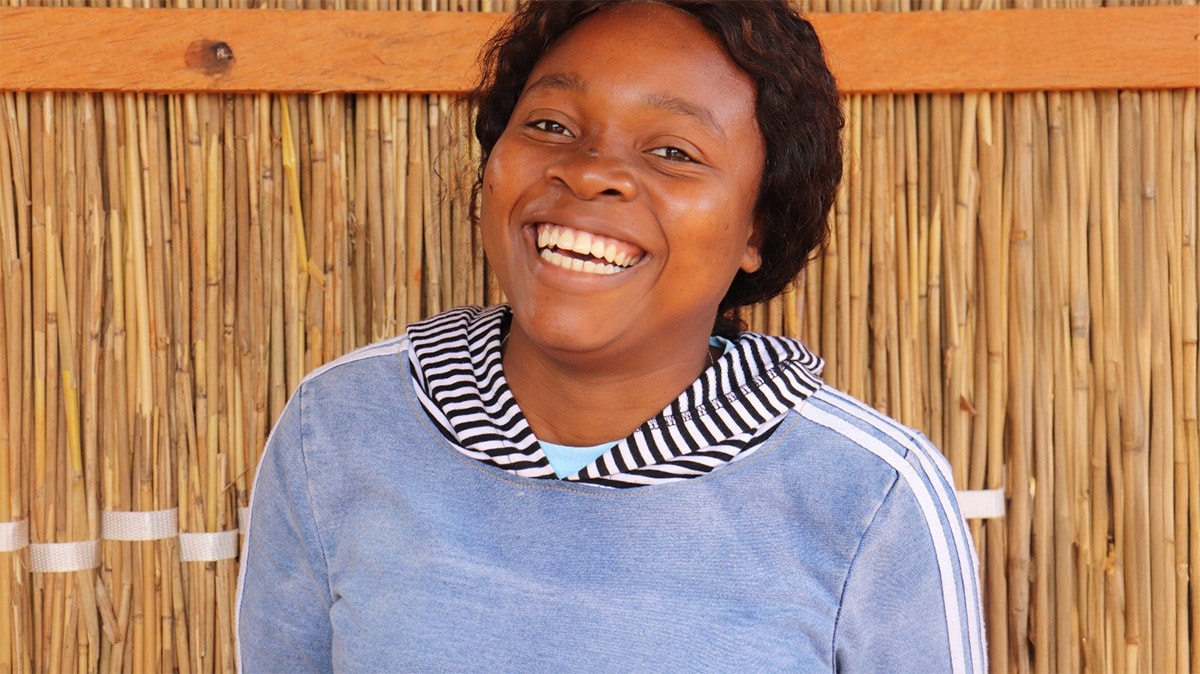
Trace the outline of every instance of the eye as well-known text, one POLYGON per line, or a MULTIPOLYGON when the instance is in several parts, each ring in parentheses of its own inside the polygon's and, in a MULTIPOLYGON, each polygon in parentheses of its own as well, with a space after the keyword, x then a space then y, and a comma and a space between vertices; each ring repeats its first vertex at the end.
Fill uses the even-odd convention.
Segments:
POLYGON ((696 161, 686 152, 677 147, 667 146, 651 150, 650 153, 671 161, 692 163, 696 161))
POLYGON ((555 121, 546 119, 529 122, 527 126, 534 129, 548 133, 573 137, 573 134, 563 125, 555 121))

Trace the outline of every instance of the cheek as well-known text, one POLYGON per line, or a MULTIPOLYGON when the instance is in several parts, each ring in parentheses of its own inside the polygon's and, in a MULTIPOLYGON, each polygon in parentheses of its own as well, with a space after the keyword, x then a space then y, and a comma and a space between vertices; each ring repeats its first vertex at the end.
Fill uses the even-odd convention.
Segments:
POLYGON ((490 157, 483 173, 479 203, 481 224, 486 227, 488 221, 503 209, 500 202, 503 198, 505 184, 501 158, 494 154, 490 157))
POLYGON ((740 264, 753 234, 753 211, 738 195, 729 195, 719 203, 713 203, 708 213, 708 226, 698 230, 698 243, 708 249, 708 257, 715 263, 728 264, 740 264))
POLYGON ((503 202, 514 194, 523 178, 514 168, 519 168, 520 163, 512 161, 512 155, 501 138, 492 151, 485 167, 481 186, 480 205, 481 209, 488 208, 495 210, 502 207, 503 202))
POLYGON ((676 194, 675 198, 659 204, 670 209, 669 215, 662 215, 664 211, 659 211, 663 223, 674 223, 667 232, 668 244, 674 250, 673 254, 691 259, 690 264, 703 264, 714 271, 739 264, 751 231, 750 218, 740 199, 726 191, 715 189, 710 185, 687 196, 676 194))
POLYGON ((489 161, 482 180, 479 204, 479 229, 485 254, 491 261, 499 251, 495 250, 496 239, 498 235, 497 231, 501 225, 501 216, 503 209, 497 202, 497 181, 493 162, 489 161))
POLYGON ((484 167, 482 182, 483 189, 485 194, 491 194, 495 192, 497 185, 500 165, 502 164, 503 160, 502 154, 496 151, 500 148, 497 146, 489 156, 488 160, 484 167))

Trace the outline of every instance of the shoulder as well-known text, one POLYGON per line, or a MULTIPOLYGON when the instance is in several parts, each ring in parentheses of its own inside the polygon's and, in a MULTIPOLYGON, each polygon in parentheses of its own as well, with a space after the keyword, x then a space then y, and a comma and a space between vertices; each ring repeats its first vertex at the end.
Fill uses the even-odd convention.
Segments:
POLYGON ((346 373, 347 367, 355 364, 366 365, 381 359, 393 361, 403 352, 408 349, 408 335, 401 335, 381 340, 356 349, 322 365, 309 372, 301 382, 302 387, 326 379, 335 378, 346 373))
POLYGON ((412 358, 415 352, 430 353, 442 349, 465 349, 472 341, 473 333, 482 324, 490 324, 501 320, 504 314, 501 307, 483 308, 470 306, 456 308, 410 324, 404 334, 386 338, 356 349, 316 368, 306 375, 300 385, 308 389, 355 376, 365 370, 380 367, 389 368, 402 362, 401 358, 412 358))
POLYGON ((935 546, 956 549, 968 547, 969 537, 959 506, 951 469, 943 454, 919 431, 904 425, 845 393, 823 384, 793 410, 797 419, 788 437, 804 445, 798 452, 806 458, 805 464, 827 492, 833 496, 842 495, 843 509, 854 503, 865 524, 874 519, 874 513, 888 501, 900 509, 892 514, 903 521, 909 531, 925 531, 928 535, 922 539, 935 546))
POLYGON ((904 425, 823 381, 821 377, 824 361, 798 340, 749 332, 744 332, 737 339, 738 360, 733 363, 738 371, 729 376, 735 380, 739 372, 745 372, 744 380, 733 381, 739 390, 751 388, 770 394, 759 398, 782 401, 800 417, 801 433, 790 437, 804 438, 806 445, 817 448, 848 471, 858 470, 893 476, 916 487, 920 482, 937 491, 953 493, 950 468, 941 452, 919 431, 904 425))
POLYGON ((843 448, 844 457, 865 469, 882 470, 895 475, 898 485, 915 496, 928 517, 945 518, 936 514, 945 511, 958 512, 950 467, 943 454, 919 431, 904 425, 845 393, 823 384, 796 411, 805 422, 843 448))
POLYGON ((844 392, 823 383, 797 411, 806 420, 820 426, 860 447, 869 457, 896 467, 899 461, 922 465, 924 470, 934 469, 948 473, 949 467, 943 455, 920 431, 905 425, 844 392))
MULTIPOLYGON (((837 439, 843 448, 842 456, 865 472, 883 473, 894 477, 893 486, 882 500, 863 533, 852 579, 863 594, 865 621, 882 624, 877 606, 891 601, 918 609, 929 621, 930 649, 939 644, 948 644, 949 663, 954 671, 986 669, 977 562, 972 536, 960 511, 950 467, 943 454, 920 432, 904 425, 840 391, 825 385, 796 411, 814 430, 837 439)), ((904 652, 905 644, 897 642, 883 651, 904 652)), ((923 643, 914 636, 909 645, 923 643)), ((870 668, 890 669, 877 663, 870 668)), ((858 596, 847 590, 847 597, 858 596)))

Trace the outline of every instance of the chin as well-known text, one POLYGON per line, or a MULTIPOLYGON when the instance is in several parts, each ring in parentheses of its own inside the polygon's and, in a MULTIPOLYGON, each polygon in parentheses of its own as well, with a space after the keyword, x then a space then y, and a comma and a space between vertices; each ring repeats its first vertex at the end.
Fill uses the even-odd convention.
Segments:
POLYGON ((595 351, 612 342, 619 335, 609 334, 612 329, 612 323, 607 312, 586 309, 574 310, 559 308, 538 310, 513 306, 514 320, 533 343, 545 350, 582 353, 595 351))

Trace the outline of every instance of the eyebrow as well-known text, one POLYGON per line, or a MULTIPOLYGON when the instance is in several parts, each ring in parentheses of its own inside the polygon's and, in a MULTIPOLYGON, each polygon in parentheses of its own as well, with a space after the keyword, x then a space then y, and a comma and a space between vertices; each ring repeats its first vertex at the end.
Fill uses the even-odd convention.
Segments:
POLYGON ((725 138, 725 133, 708 108, 677 97, 669 96, 662 94, 651 94, 642 101, 650 107, 668 112, 672 114, 694 118, 723 139, 725 138))
MULTIPOLYGON (((674 96, 652 93, 642 99, 643 105, 675 115, 694 118, 723 139, 727 137, 724 131, 708 108, 674 96)), ((543 89, 568 91, 583 93, 586 88, 582 80, 577 75, 566 73, 550 73, 539 78, 526 86, 523 95, 543 89)))
POLYGON ((561 73, 552 73, 543 76, 532 82, 526 85, 523 95, 542 89, 563 90, 578 92, 582 92, 585 88, 581 79, 576 75, 561 73))

